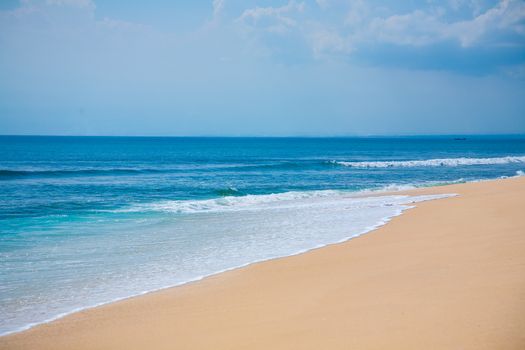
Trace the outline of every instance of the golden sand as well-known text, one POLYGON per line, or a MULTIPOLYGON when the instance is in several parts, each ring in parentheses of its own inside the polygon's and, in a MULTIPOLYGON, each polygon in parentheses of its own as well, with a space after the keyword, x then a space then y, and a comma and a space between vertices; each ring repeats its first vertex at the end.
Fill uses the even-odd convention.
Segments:
POLYGON ((477 349, 525 349, 525 177, 439 187, 413 191, 412 193, 457 193, 461 196, 421 203, 381 228, 348 242, 322 248, 299 255, 260 263, 211 277, 202 281, 134 298, 77 313, 27 331, 0 338, 0 349, 127 349, 477 349))

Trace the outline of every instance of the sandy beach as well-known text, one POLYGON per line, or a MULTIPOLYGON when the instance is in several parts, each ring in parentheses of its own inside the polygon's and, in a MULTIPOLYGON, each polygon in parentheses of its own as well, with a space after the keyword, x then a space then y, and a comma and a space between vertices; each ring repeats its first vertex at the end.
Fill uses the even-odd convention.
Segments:
POLYGON ((346 349, 525 349, 525 177, 420 189, 408 192, 421 194, 456 193, 460 196, 420 203, 377 230, 341 244, 333 245, 298 255, 265 262, 213 276, 200 281, 76 313, 53 322, 0 338, 0 349, 346 349))

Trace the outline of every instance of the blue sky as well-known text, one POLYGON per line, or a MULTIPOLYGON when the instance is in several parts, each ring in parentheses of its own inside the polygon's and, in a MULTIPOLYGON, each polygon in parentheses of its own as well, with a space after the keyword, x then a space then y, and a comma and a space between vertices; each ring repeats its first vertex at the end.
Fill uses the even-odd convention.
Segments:
POLYGON ((0 134, 105 135, 342 135, 476 133, 525 133, 525 0, 494 1, 472 0, 426 1, 294 0, 290 1, 220 0, 197 1, 37 0, 3 0, 0 4, 0 134))

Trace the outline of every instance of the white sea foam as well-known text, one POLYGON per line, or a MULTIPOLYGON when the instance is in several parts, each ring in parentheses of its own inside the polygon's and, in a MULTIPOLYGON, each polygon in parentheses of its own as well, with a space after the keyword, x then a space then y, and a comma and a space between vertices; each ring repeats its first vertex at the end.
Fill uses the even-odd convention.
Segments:
POLYGON ((173 200, 161 201, 153 203, 137 204, 127 208, 114 210, 114 212, 138 212, 157 211, 175 213, 189 213, 212 212, 251 210, 256 210, 273 204, 286 202, 298 205, 297 201, 312 198, 335 197, 342 196, 349 193, 344 191, 323 190, 321 191, 294 191, 281 193, 258 195, 232 196, 203 200, 173 200))
POLYGON ((465 179, 460 178, 455 180, 441 181, 429 181, 421 182, 410 184, 402 184, 396 183, 390 184, 377 188, 373 189, 369 189, 357 192, 355 193, 361 195, 365 195, 371 193, 387 193, 405 191, 411 190, 424 187, 430 187, 448 185, 454 184, 465 183, 465 179))
POLYGON ((294 191, 279 193, 259 195, 229 196, 217 198, 200 200, 167 200, 150 203, 136 204, 126 208, 117 209, 108 211, 117 213, 150 212, 161 212, 181 214, 186 214, 258 210, 278 206, 282 208, 309 205, 314 202, 307 199, 315 200, 324 198, 341 199, 355 197, 360 197, 372 193, 405 191, 421 187, 427 187, 466 182, 461 178, 456 180, 435 182, 437 181, 430 181, 412 184, 399 184, 395 183, 376 188, 359 191, 329 190, 305 191, 294 191))
POLYGON ((417 202, 448 197, 452 195, 423 195, 419 196, 393 195, 362 197, 344 191, 314 191, 226 198, 204 201, 176 201, 156 203, 142 209, 161 211, 148 223, 143 221, 149 216, 140 216, 141 224, 134 219, 104 226, 71 223, 66 229, 77 234, 62 237, 59 245, 50 243, 18 250, 0 259, 0 270, 9 272, 3 285, 0 301, 2 316, 0 323, 0 334, 5 334, 55 319, 72 312, 156 290, 197 280, 207 276, 253 263, 296 254, 327 245, 344 241, 368 232, 384 224, 417 202), (172 212, 199 213, 190 215, 174 216, 172 212))
POLYGON ((429 159, 423 160, 376 161, 331 161, 331 163, 354 168, 377 168, 400 167, 437 167, 441 166, 448 167, 466 166, 475 165, 493 165, 519 163, 525 163, 525 156, 505 156, 507 157, 484 158, 468 158, 464 157, 458 158, 429 159))

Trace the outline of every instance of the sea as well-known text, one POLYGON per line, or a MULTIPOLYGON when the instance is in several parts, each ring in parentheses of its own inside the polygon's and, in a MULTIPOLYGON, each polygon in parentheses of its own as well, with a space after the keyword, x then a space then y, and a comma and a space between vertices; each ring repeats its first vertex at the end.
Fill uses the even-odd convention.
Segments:
POLYGON ((325 138, 223 138, 201 137, 68 137, 0 136, 0 334, 16 332, 79 310, 197 280, 207 276, 257 262, 296 254, 356 237, 382 225, 419 201, 432 200, 443 196, 409 196, 398 194, 397 190, 518 176, 525 172, 525 136, 464 136, 325 138))

